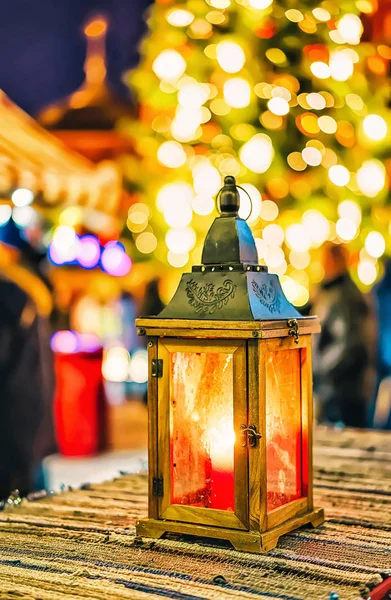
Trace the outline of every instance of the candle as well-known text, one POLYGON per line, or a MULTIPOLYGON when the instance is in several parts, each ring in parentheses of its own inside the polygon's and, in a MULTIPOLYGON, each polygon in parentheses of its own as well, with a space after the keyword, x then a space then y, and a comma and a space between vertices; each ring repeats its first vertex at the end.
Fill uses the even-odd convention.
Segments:
POLYGON ((235 435, 232 424, 232 418, 226 417, 216 420, 213 426, 209 428, 207 434, 210 460, 211 464, 211 508, 234 511, 234 453, 235 435))

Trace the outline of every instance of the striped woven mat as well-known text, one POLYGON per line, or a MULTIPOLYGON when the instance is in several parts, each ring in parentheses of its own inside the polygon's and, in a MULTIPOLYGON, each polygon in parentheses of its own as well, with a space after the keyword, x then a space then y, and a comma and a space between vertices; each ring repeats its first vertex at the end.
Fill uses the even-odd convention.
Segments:
POLYGON ((161 598, 173 598, 177 600, 225 600, 247 598, 294 600, 327 600, 331 597, 349 600, 371 597, 371 590, 391 574, 391 434, 371 432, 343 431, 320 429, 316 432, 315 465, 316 505, 326 508, 326 523, 317 529, 302 529, 282 537, 277 548, 267 554, 254 555, 230 550, 172 541, 139 540, 135 538, 134 522, 146 514, 146 474, 120 476, 114 481, 60 494, 35 502, 24 500, 20 506, 7 508, 0 515, 0 600, 59 600, 74 599, 103 600, 161 598))

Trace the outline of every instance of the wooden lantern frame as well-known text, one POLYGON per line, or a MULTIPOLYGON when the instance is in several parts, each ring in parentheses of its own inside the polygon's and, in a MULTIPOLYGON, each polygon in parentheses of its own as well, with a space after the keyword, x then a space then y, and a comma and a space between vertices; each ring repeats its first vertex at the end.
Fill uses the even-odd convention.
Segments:
POLYGON ((149 416, 149 443, 148 448, 149 470, 149 505, 148 518, 136 522, 137 536, 160 538, 168 533, 229 541, 235 549, 254 553, 274 549, 281 535, 306 524, 319 525, 324 521, 323 509, 313 507, 312 431, 313 427, 311 335, 320 331, 318 317, 305 317, 298 319, 279 319, 267 321, 238 321, 177 319, 150 317, 136 320, 139 334, 148 336, 149 385, 148 394, 149 416), (201 352, 220 351, 233 353, 234 391, 234 426, 237 437, 244 424, 260 434, 253 447, 248 444, 244 447, 236 441, 234 453, 235 506, 233 512, 214 509, 171 504, 170 491, 169 369, 167 364, 170 351, 201 352), (308 479, 304 483, 306 495, 268 512, 267 508, 266 419, 266 352, 300 349, 301 445, 302 474, 308 479))

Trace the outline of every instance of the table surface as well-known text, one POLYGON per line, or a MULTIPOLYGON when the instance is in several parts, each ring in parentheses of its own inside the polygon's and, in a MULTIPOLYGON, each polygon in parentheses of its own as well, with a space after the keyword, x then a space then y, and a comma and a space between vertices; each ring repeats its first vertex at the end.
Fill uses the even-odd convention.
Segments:
POLYGON ((316 430, 316 445, 314 451, 316 505, 325 507, 327 521, 319 528, 298 530, 281 538, 277 548, 267 554, 254 555, 227 549, 167 540, 139 540, 135 538, 134 522, 146 514, 147 499, 146 495, 147 483, 145 474, 125 475, 111 482, 90 485, 88 489, 71 491, 35 502, 24 500, 20 506, 6 508, 0 515, 0 598, 10 600, 124 599, 171 598, 182 600, 258 598, 278 598, 284 600, 327 600, 333 591, 343 600, 355 600, 361 597, 381 600, 391 580, 391 528, 391 434, 379 432, 320 428, 316 430))

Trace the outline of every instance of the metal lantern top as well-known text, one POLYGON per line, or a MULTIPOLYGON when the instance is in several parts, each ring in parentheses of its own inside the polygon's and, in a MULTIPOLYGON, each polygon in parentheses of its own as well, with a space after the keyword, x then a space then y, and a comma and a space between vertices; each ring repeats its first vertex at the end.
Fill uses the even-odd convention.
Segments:
POLYGON ((285 297, 277 275, 268 273, 267 267, 259 265, 257 249, 251 230, 244 219, 239 216, 240 196, 234 177, 226 175, 223 187, 217 195, 220 214, 213 222, 206 236, 202 256, 202 265, 192 266, 192 272, 183 274, 177 290, 170 302, 159 315, 159 318, 184 319, 242 320, 246 321, 257 320, 300 319, 301 315, 285 297))

